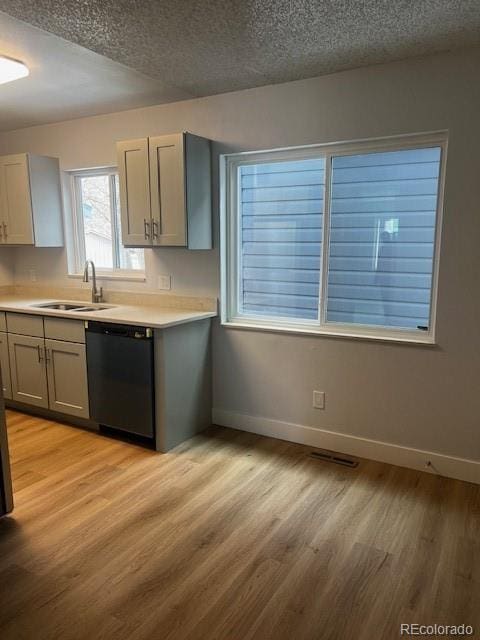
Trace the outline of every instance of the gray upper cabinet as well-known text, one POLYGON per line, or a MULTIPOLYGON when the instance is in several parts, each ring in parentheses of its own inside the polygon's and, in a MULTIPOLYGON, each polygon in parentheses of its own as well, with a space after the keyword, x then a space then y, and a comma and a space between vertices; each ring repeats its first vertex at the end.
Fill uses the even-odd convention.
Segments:
POLYGON ((45 355, 47 367, 49 402, 49 409, 83 418, 89 418, 89 408, 87 374, 85 345, 76 343, 45 339, 45 355))
POLYGON ((150 231, 151 224, 149 178, 148 138, 117 143, 119 179, 121 208, 122 238, 124 246, 151 246, 152 242, 150 231))
POLYGON ((117 143, 120 190, 123 245, 134 247, 184 247, 190 249, 212 249, 211 162, 210 141, 188 133, 180 133, 117 143))
POLYGON ((0 244, 13 245, 29 245, 41 247, 58 247, 63 245, 62 206, 59 165, 58 159, 25 153, 0 157, 0 244))
POLYGON ((178 134, 149 138, 149 155, 152 231, 152 239, 154 244, 162 246, 187 246, 187 228, 185 194, 184 134, 178 134))

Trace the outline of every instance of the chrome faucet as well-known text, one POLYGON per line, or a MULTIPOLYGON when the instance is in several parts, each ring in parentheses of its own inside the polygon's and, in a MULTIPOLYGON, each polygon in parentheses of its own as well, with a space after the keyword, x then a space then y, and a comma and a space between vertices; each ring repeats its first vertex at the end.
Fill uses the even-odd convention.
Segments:
POLYGON ((96 279, 96 272, 94 262, 91 260, 86 260, 84 268, 83 282, 89 283, 89 265, 91 265, 92 277, 92 290, 91 297, 92 303, 97 303, 102 302, 103 293, 103 289, 101 286, 98 290, 96 279))

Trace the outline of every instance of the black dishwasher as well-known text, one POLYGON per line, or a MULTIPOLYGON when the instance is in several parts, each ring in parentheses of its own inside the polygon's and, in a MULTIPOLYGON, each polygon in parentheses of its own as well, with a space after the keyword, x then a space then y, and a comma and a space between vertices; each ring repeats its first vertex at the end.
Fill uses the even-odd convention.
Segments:
POLYGON ((154 440, 155 429, 154 382, 154 355, 153 330, 143 327, 89 322, 86 332, 86 341, 90 411, 91 418, 101 426, 154 440))

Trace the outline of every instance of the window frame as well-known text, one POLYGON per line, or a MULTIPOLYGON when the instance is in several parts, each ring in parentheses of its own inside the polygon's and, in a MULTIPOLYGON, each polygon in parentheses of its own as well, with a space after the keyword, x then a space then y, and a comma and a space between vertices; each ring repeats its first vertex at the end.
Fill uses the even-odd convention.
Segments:
POLYGON ((220 249, 221 271, 221 324, 227 327, 379 340, 425 344, 436 344, 436 319, 444 195, 445 175, 448 140, 448 131, 435 132, 301 146, 261 151, 250 151, 220 155, 220 249), (379 152, 426 148, 433 146, 441 148, 435 228, 432 278, 430 296, 430 314, 428 330, 389 327, 348 323, 327 322, 328 276, 330 233, 331 170, 333 157, 379 152), (241 275, 241 248, 239 242, 241 217, 239 213, 240 193, 238 189, 238 170, 240 166, 254 162, 291 161, 318 157, 325 158, 325 181, 322 229, 322 243, 319 290, 319 311, 317 320, 289 319, 279 319, 267 316, 239 314, 237 306, 241 275))
MULTIPOLYGON (((80 184, 81 178, 108 175, 110 186, 110 204, 112 216, 112 256, 114 265, 120 265, 119 250, 121 242, 115 210, 117 206, 115 179, 118 175, 118 168, 114 166, 93 168, 69 171, 72 207, 72 232, 73 264, 74 272, 69 274, 72 277, 79 277, 83 275, 84 265, 86 260, 84 222, 82 212, 82 198, 80 184)), ((103 267, 96 267, 96 274, 104 278, 145 281, 145 269, 126 269, 119 266, 115 266, 111 269, 103 267)))

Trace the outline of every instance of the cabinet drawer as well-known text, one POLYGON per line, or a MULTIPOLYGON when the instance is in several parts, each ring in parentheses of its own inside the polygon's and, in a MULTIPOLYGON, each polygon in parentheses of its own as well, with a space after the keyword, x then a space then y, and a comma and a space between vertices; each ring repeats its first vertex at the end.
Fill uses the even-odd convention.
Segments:
POLYGON ((48 317, 44 317, 45 338, 70 342, 81 343, 85 343, 85 334, 84 321, 80 320, 71 320, 62 318, 48 317))
POLYGON ((5 312, 0 312, 0 331, 5 332, 7 331, 6 319, 6 315, 5 312))
POLYGON ((21 335, 40 337, 44 337, 44 332, 43 317, 39 316, 17 313, 7 312, 6 317, 8 333, 13 333, 21 335))

